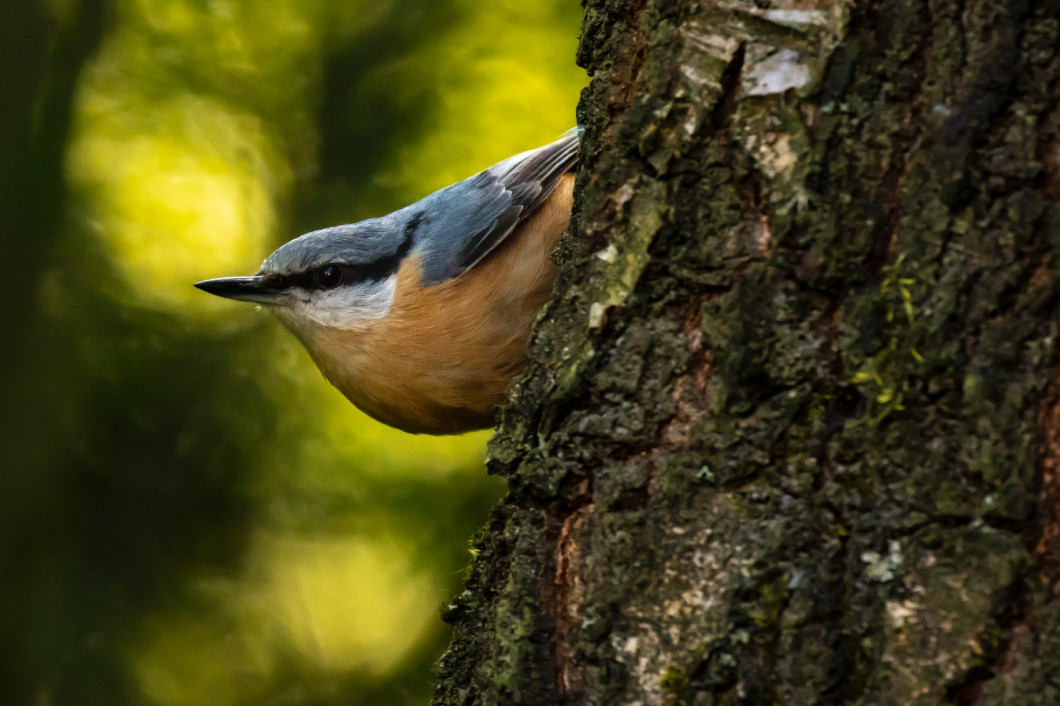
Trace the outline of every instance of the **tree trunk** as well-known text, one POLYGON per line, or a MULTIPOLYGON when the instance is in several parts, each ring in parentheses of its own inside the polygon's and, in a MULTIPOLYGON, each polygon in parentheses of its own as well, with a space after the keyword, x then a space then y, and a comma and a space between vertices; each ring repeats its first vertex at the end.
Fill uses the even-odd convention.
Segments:
POLYGON ((571 237, 562 250, 562 281, 534 336, 531 369, 518 383, 491 448, 490 471, 507 477, 511 490, 478 540, 466 590, 445 609, 455 637, 438 668, 435 704, 1056 704, 1060 702, 1060 395, 1057 354, 1060 234, 1060 3, 1013 0, 837 0, 831 3, 680 0, 588 0, 579 59, 594 78, 579 110, 586 129, 571 237))

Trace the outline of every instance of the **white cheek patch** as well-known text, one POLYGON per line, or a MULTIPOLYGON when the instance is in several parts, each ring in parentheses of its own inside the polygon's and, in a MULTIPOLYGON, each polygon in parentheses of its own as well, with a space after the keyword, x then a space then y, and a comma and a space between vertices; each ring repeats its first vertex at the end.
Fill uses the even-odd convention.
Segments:
POLYGON ((383 282, 370 282, 338 287, 332 290, 308 292, 305 297, 295 298, 285 315, 293 324, 311 327, 322 327, 349 330, 367 329, 374 321, 387 316, 394 301, 397 277, 396 273, 383 282))

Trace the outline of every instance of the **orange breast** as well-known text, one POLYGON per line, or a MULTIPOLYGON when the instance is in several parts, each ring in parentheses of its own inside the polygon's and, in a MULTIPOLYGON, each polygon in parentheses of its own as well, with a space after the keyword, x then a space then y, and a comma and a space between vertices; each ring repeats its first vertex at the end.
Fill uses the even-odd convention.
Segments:
POLYGON ((421 288, 418 264, 406 261, 398 272, 397 295, 389 315, 365 331, 340 333, 356 340, 330 342, 348 351, 342 361, 317 360, 328 379, 362 410, 382 422, 410 432, 441 434, 459 433, 492 425, 494 408, 502 401, 508 383, 526 365, 527 341, 535 317, 551 293, 557 270, 549 258, 569 221, 572 199, 573 175, 564 176, 548 200, 493 253, 482 262, 456 278, 431 287, 421 288))

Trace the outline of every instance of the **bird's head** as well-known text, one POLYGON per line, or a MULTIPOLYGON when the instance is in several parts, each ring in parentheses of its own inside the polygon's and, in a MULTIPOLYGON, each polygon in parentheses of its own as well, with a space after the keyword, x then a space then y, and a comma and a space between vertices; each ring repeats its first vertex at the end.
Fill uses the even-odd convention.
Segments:
POLYGON ((269 256, 256 275, 210 279, 196 283, 196 287, 217 296, 264 305, 307 344, 328 331, 353 331, 366 329, 388 314, 395 298, 398 268, 410 252, 411 236, 396 229, 385 218, 329 228, 308 233, 286 243, 269 256))

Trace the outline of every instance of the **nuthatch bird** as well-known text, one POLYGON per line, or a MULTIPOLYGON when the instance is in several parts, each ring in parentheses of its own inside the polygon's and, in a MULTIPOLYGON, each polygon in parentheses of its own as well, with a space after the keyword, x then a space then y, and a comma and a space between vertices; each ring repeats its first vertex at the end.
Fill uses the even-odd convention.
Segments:
POLYGON ((573 170, 578 158, 578 135, 573 131, 552 144, 508 158, 478 174, 436 192, 411 205, 383 217, 311 232, 289 241, 270 255, 255 276, 208 279, 194 285, 214 295, 266 305, 301 341, 326 378, 356 406, 382 423, 413 433, 452 434, 492 426, 494 408, 502 401, 508 383, 527 363, 527 342, 534 319, 550 295, 558 271, 549 257, 568 224, 572 208, 573 170))

